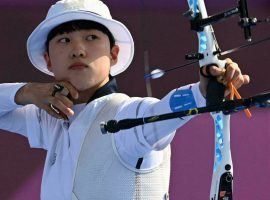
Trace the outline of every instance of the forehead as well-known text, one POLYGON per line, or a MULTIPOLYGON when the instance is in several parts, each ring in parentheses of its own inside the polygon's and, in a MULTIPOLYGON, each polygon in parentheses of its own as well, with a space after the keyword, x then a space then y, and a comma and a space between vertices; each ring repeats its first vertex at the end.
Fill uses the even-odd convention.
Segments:
POLYGON ((59 34, 67 33, 80 30, 98 30, 108 35, 109 33, 110 35, 110 31, 103 25, 93 21, 83 20, 74 20, 76 21, 72 21, 64 23, 54 28, 48 35, 48 39, 52 39, 55 36, 59 34))
MULTIPOLYGON (((107 36, 106 34, 101 31, 97 29, 79 29, 81 30, 76 30, 64 32, 58 33, 55 37, 55 38, 62 35, 72 35, 87 34, 93 34, 101 36, 107 36)), ((54 39, 53 37, 52 40, 54 39)))
POLYGON ((110 32, 108 28, 101 24, 93 21, 85 20, 73 20, 75 21, 70 21, 59 25, 51 30, 47 36, 47 39, 45 45, 47 50, 48 50, 49 42, 56 36, 61 34, 68 33, 81 30, 97 30, 102 32, 108 36, 109 38, 111 48, 112 47, 113 47, 115 43, 115 39, 111 32, 110 32))

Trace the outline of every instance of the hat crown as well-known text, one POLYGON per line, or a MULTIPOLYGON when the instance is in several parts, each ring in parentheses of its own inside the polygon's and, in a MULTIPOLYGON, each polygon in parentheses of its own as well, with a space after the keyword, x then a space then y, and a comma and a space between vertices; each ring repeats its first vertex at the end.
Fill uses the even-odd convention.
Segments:
POLYGON ((59 14, 69 12, 76 11, 80 11, 91 12, 93 13, 101 16, 108 19, 112 19, 110 12, 108 8, 102 1, 98 0, 60 0, 50 7, 50 8, 46 17, 46 19, 53 17, 56 15, 61 15, 59 14))

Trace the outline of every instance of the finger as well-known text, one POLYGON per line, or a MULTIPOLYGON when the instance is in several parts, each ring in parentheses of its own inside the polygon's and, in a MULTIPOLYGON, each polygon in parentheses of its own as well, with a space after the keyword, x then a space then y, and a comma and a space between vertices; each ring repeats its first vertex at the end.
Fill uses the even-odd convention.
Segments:
POLYGON ((200 79, 202 82, 205 78, 204 77, 208 78, 212 77, 216 77, 217 81, 221 83, 223 83, 223 77, 226 71, 224 68, 221 68, 214 65, 210 66, 205 66, 200 69, 200 79))
POLYGON ((240 76, 232 82, 236 89, 240 88, 240 87, 249 83, 250 81, 250 79, 248 75, 242 75, 240 76))
POLYGON ((226 72, 225 68, 215 67, 217 66, 212 66, 210 70, 212 75, 216 77, 216 79, 219 83, 223 83, 224 81, 224 76, 226 72))
POLYGON ((231 90, 230 89, 226 89, 224 93, 224 96, 227 97, 231 92, 231 90))
POLYGON ((42 108, 44 110, 50 115, 58 119, 65 119, 64 116, 63 116, 59 113, 56 112, 55 109, 51 109, 53 108, 49 105, 43 105, 45 106, 40 106, 40 108, 42 108))
POLYGON ((249 75, 243 75, 244 82, 244 86, 245 85, 250 83, 250 79, 249 75))
POLYGON ((62 95, 62 93, 56 93, 55 95, 55 99, 56 98, 59 100, 65 105, 70 108, 73 106, 73 102, 66 96, 62 95))
POLYGON ((51 104, 49 105, 51 109, 51 110, 55 112, 59 117, 60 115, 60 118, 67 120, 68 120, 67 114, 66 116, 64 113, 63 113, 57 108, 51 104))
POLYGON ((209 70, 211 75, 214 76, 223 76, 224 75, 226 70, 223 68, 218 67, 213 65, 214 66, 211 66, 209 70))
POLYGON ((235 69, 227 81, 230 82, 236 81, 238 79, 242 77, 241 72, 239 70, 235 69))
POLYGON ((79 96, 79 94, 75 87, 73 86, 68 82, 60 82, 60 84, 67 88, 70 94, 73 99, 77 99, 79 96))
POLYGON ((243 76, 238 76, 240 77, 236 77, 238 78, 233 81, 232 82, 233 86, 237 89, 241 87, 244 83, 244 79, 243 76))
MULTIPOLYGON (((225 67, 226 71, 223 77, 223 83, 226 85, 229 83, 231 78, 229 77, 233 77, 231 75, 232 72, 233 74, 233 70, 232 69, 234 68, 233 64, 234 66, 234 62, 229 58, 224 59, 226 60, 226 63, 225 67)), ((235 67, 237 67, 236 65, 235 67)))
POLYGON ((236 80, 241 73, 241 72, 237 64, 235 63, 230 63, 232 64, 228 64, 226 67, 226 72, 224 76, 224 82, 228 83, 229 82, 236 80))
POLYGON ((249 76, 247 75, 242 75, 238 77, 239 78, 235 80, 233 84, 234 84, 236 88, 238 88, 242 86, 243 85, 249 84, 250 80, 249 76))
POLYGON ((68 116, 70 116, 74 115, 74 111, 72 109, 68 107, 62 102, 60 100, 56 98, 51 98, 50 103, 59 110, 59 111, 68 116))
POLYGON ((227 58, 225 59, 227 64, 230 64, 234 62, 229 58, 227 58))

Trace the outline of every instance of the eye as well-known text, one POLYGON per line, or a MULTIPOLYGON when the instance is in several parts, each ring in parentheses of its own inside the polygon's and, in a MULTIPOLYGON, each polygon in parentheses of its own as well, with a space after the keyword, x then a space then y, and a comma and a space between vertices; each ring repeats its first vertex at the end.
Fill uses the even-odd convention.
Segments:
POLYGON ((98 38, 96 35, 89 35, 85 38, 87 39, 85 40, 92 41, 98 38))
POLYGON ((70 41, 70 39, 65 37, 66 38, 61 38, 57 41, 60 43, 69 43, 70 41))

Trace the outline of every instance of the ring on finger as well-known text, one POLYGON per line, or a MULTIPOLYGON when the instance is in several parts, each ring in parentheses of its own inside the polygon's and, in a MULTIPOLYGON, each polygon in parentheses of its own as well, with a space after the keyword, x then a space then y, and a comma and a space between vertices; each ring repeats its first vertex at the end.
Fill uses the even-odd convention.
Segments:
POLYGON ((55 107, 51 104, 49 104, 50 107, 55 113, 60 114, 60 111, 55 107))
POLYGON ((54 88, 52 93, 52 97, 53 95, 54 97, 57 92, 61 92, 59 93, 65 96, 68 96, 69 94, 69 90, 65 87, 64 86, 59 84, 56 84, 52 87, 54 88))

